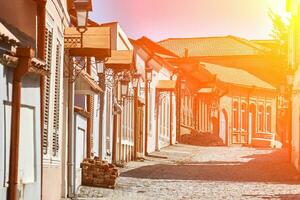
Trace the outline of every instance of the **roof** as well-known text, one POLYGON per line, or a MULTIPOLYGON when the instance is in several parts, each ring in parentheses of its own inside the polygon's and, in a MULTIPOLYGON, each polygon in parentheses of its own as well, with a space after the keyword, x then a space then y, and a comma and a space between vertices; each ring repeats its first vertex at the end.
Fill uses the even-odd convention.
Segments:
POLYGON ((209 63, 201 62, 202 67, 212 74, 217 76, 217 79, 225 83, 233 84, 242 86, 253 87, 275 90, 275 87, 264 81, 244 70, 235 68, 226 67, 219 65, 209 63))
POLYGON ((157 55, 161 57, 179 57, 176 54, 169 50, 161 46, 155 42, 144 36, 139 39, 134 41, 132 40, 131 40, 134 44, 138 45, 141 44, 145 46, 152 53, 157 55))
POLYGON ((25 33, 20 30, 12 25, 8 23, 4 20, 0 18, 0 25, 1 23, 0 30, 0 36, 2 39, 5 38, 14 45, 20 46, 23 47, 30 47, 34 48, 36 44, 35 43, 35 39, 32 38, 25 33))
POLYGON ((77 74, 78 72, 78 76, 76 79, 75 84, 75 88, 76 94, 98 94, 103 91, 99 86, 95 80, 85 71, 78 68, 76 68, 77 74))
POLYGON ((232 36, 223 36, 219 37, 210 37, 188 38, 171 38, 158 42, 161 46, 171 51, 180 57, 184 57, 187 52, 189 57, 214 56, 225 56, 248 55, 252 55, 263 54, 270 50, 269 49, 254 42, 245 39, 232 36))

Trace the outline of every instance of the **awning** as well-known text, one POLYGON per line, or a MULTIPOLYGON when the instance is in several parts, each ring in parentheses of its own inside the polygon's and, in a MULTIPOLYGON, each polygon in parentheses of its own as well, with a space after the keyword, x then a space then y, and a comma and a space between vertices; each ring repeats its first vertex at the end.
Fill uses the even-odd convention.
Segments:
POLYGON ((92 95, 96 95, 103 91, 99 86, 87 72, 83 71, 75 70, 79 73, 78 76, 75 81, 75 94, 92 95))
POLYGON ((105 66, 111 68, 115 69, 116 70, 130 70, 133 62, 133 51, 131 50, 112 50, 111 53, 111 57, 109 57, 105 63, 105 66))
POLYGON ((163 91, 171 91, 175 90, 176 86, 176 81, 174 80, 159 80, 157 85, 156 88, 157 89, 163 91))

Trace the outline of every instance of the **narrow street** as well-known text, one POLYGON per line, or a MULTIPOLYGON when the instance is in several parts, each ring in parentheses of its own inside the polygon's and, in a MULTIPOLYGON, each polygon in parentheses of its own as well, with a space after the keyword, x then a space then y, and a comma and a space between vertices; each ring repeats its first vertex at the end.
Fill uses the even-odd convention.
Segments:
POLYGON ((79 192, 78 199, 185 199, 300 199, 300 178, 296 170, 287 160, 287 153, 283 150, 259 149, 240 147, 201 147, 178 144, 161 150, 152 154, 143 162, 130 162, 125 168, 121 169, 121 176, 118 180, 115 190, 98 188, 81 187, 78 191, 79 192))

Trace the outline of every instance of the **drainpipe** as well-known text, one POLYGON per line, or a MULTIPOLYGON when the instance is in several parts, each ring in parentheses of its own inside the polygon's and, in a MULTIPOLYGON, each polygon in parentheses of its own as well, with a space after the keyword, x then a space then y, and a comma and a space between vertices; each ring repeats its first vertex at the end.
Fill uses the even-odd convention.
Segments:
MULTIPOLYGON (((74 156, 73 154, 74 148, 73 149, 74 138, 73 134, 74 132, 74 84, 73 78, 74 78, 72 62, 71 63, 68 59, 69 63, 67 63, 69 76, 68 77, 68 125, 68 129, 67 144, 68 142, 67 149, 67 167, 68 165, 67 174, 67 193, 68 197, 73 197, 75 192, 74 187, 74 173, 73 175, 74 169, 74 156)), ((68 52, 66 52, 66 57, 69 58, 68 52)))
MULTIPOLYGON (((91 141, 93 130, 93 114, 92 116, 93 111, 92 109, 93 99, 92 95, 87 95, 87 112, 90 113, 89 117, 87 119, 87 154, 87 158, 89 158, 91 157, 92 141, 91 141)), ((92 72, 91 65, 91 58, 87 58, 87 72, 90 76, 92 72)))
MULTIPOLYGON (((45 32, 46 8, 46 4, 47 0, 39 0, 37 4, 37 18, 38 22, 37 47, 37 57, 41 60, 45 60, 45 32)), ((45 91, 45 78, 44 76, 40 76, 40 123, 41 151, 41 165, 41 199, 43 199, 43 141, 44 121, 44 104, 45 100, 44 95, 45 91)))
POLYGON ((34 56, 34 50, 30 48, 17 48, 17 55, 19 58, 18 67, 14 70, 13 83, 12 105, 11 122, 11 132, 10 151, 9 174, 8 200, 18 200, 18 179, 19 157, 19 150, 20 128, 20 119, 21 101, 21 97, 22 79, 28 71, 31 64, 31 60, 34 56))

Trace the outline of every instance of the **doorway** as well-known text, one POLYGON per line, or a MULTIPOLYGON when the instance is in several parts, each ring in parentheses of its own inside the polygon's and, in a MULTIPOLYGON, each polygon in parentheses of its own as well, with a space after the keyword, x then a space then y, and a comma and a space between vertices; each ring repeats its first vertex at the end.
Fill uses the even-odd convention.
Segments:
POLYGON ((228 119, 226 110, 223 109, 220 113, 220 115, 219 136, 222 140, 225 145, 228 145, 227 139, 228 137, 228 119))
POLYGON ((252 139, 255 134, 256 126, 256 106, 253 104, 251 104, 249 110, 248 127, 248 144, 251 145, 252 143, 252 139))

